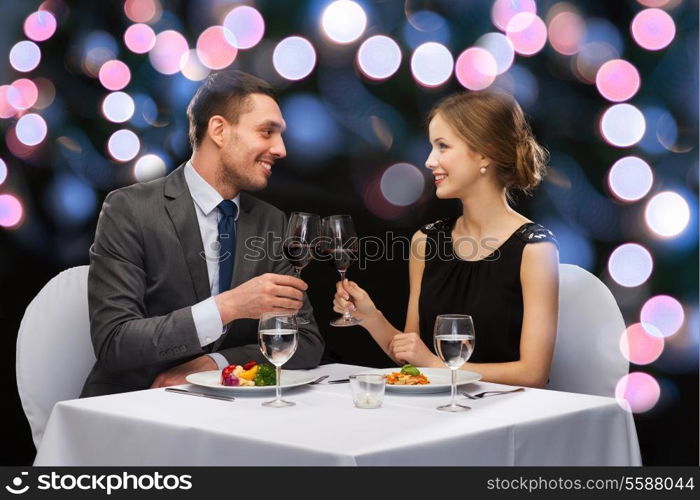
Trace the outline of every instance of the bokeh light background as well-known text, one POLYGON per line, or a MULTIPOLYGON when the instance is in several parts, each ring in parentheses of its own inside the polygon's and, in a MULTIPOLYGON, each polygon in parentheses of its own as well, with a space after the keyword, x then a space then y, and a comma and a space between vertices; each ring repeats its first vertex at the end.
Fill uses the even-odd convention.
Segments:
MULTIPOLYGON (((562 262, 577 264, 599 276, 615 294, 628 328, 620 334, 620 350, 631 362, 629 376, 619 381, 615 396, 634 413, 645 465, 698 464, 698 0, 544 1, 524 0, 314 0, 297 2, 216 0, 114 0, 96 5, 88 0, 4 1, 0 48, 0 265, 5 376, 14 381, 14 342, 24 308, 43 285, 61 269, 86 263, 102 199, 111 189, 164 176, 189 157, 185 107, 199 84, 212 70, 232 66, 258 75, 278 87, 288 128, 285 138, 289 154, 260 196, 283 209, 352 214, 361 235, 410 235, 420 225, 458 210, 454 202, 435 200, 428 170, 423 167, 428 152, 424 116, 437 99, 455 90, 497 88, 513 94, 523 106, 539 139, 551 152, 551 172, 534 197, 518 197, 517 209, 553 230, 560 241, 562 262)), ((398 326, 403 324, 407 286, 406 262, 396 258, 351 271, 398 326)), ((324 331, 328 345, 327 359, 380 366, 387 360, 362 332, 324 331)), ((320 325, 330 317, 334 272, 315 263, 304 272, 320 325)), ((24 429, 8 438, 6 464, 32 463, 33 452, 28 428, 16 398, 11 429, 24 429)))

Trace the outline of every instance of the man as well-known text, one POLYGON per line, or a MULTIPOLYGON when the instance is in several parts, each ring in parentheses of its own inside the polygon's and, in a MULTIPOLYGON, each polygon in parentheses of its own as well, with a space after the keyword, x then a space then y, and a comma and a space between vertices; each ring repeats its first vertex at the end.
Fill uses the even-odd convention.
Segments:
POLYGON ((305 293, 307 284, 292 276, 292 268, 280 252, 287 217, 280 210, 244 192, 264 189, 278 159, 287 156, 282 136, 285 124, 272 87, 251 75, 228 69, 210 74, 191 101, 188 110, 192 159, 164 178, 112 191, 104 201, 90 255, 88 293, 92 339, 97 360, 86 381, 81 397, 182 384, 188 374, 256 361, 265 361, 257 345, 257 319, 263 311, 297 312, 310 323, 299 327, 297 351, 284 367, 290 368, 312 368, 319 364, 324 344, 305 293))

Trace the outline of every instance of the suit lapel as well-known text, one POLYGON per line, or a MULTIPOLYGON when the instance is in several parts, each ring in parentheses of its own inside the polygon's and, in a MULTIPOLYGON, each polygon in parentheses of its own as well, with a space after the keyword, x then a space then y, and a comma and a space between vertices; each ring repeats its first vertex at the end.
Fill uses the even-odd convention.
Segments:
POLYGON ((208 273, 201 235, 193 201, 184 178, 184 167, 180 166, 167 177, 165 185, 166 208, 178 237, 188 268, 197 299, 200 302, 210 296, 210 290, 208 273))

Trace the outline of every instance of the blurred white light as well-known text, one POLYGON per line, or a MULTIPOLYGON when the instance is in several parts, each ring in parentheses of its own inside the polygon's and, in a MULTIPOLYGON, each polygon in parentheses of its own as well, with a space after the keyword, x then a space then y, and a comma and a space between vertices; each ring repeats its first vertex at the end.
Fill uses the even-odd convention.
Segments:
POLYGON ((608 184, 612 193, 620 200, 629 202, 638 200, 642 198, 648 193, 652 186, 654 177, 650 167, 643 159, 633 156, 629 156, 620 159, 614 163, 609 172, 608 177, 608 184))
POLYGON ((28 72, 33 70, 39 65, 41 58, 41 52, 38 46, 33 42, 24 40, 14 45, 10 51, 9 56, 10 63, 15 70, 22 72, 28 72))
POLYGON ((283 77, 289 80, 299 80, 304 78, 310 74, 316 63, 316 54, 314 49, 309 41, 301 37, 295 36, 291 36, 279 42, 275 48, 273 54, 273 65, 278 73, 283 77))
POLYGON ((180 69, 180 62, 182 55, 186 53, 189 49, 188 43, 184 36, 178 32, 173 30, 167 30, 160 33, 156 36, 155 43, 149 54, 149 58, 153 66, 158 72, 168 75, 177 73, 180 69))
POLYGON ((647 204, 645 211, 645 219, 648 226, 653 232, 662 237, 671 237, 676 236, 685 230, 688 225, 690 218, 690 210, 688 204, 684 198, 675 192, 669 191, 665 191, 654 196, 647 204))
POLYGON ((659 337, 669 337, 677 333, 683 325, 685 318, 685 313, 683 307, 679 301, 672 296, 664 295, 657 295, 647 300, 640 311, 640 320, 645 329, 653 335, 659 337))
POLYGON ((43 118, 37 114, 28 114, 21 117, 17 122, 15 132, 17 137, 20 142, 28 146, 36 146, 44 140, 47 134, 47 125, 43 118))
POLYGON ((192 49, 181 56, 180 66, 183 76, 192 81, 202 81, 210 74, 211 70, 203 64, 199 57, 197 49, 192 49))
POLYGON ((264 35, 265 27, 265 22, 260 12, 253 7, 244 5, 234 8, 225 18, 223 25, 227 30, 225 33, 228 41, 231 45, 239 49, 248 49, 258 44, 264 35))
POLYGON ((632 243, 628 243, 618 246, 612 253, 608 261, 608 270, 612 278, 619 284, 625 287, 635 287, 640 285, 647 281, 651 274, 653 269, 653 260, 651 255, 645 248, 638 244, 632 243))
POLYGON ((133 99, 127 94, 123 92, 115 92, 108 95, 104 100, 102 104, 102 112, 109 121, 116 123, 122 123, 128 120, 132 117, 135 110, 135 105, 133 99))
POLYGON ((134 166, 134 177, 139 182, 144 182, 164 176, 166 173, 166 163, 162 158, 154 154, 147 154, 138 159, 134 166))
POLYGON ((646 126, 644 117, 641 111, 633 105, 627 104, 618 104, 610 107, 604 114, 601 120, 600 129, 602 135, 606 141, 615 146, 622 147, 629 147, 639 142, 642 138, 645 132, 646 126))
POLYGON ((8 171, 6 163, 0 157, 0 186, 6 180, 8 173, 8 171))
POLYGON ((515 53, 512 42, 502 33, 488 33, 482 36, 476 41, 475 46, 480 47, 488 51, 493 57, 497 65, 497 74, 501 74, 507 71, 511 66, 513 62, 515 53))
POLYGON ((367 17, 361 6, 356 2, 349 0, 339 0, 332 3, 324 10, 321 20, 321 24, 324 32, 332 41, 343 44, 351 43, 358 39, 364 32, 367 24, 367 17))
POLYGON ((407 206, 413 204, 420 196, 424 190, 425 182, 425 178, 421 172, 416 166, 406 163, 399 163, 389 167, 382 175, 380 183, 380 188, 383 195, 387 200, 394 205, 401 206, 407 206))
POLYGON ((414 78, 422 85, 428 87, 436 87, 441 85, 447 81, 453 73, 454 61, 452 54, 444 45, 433 42, 428 42, 417 47, 413 54, 411 61, 411 68, 414 78))
POLYGON ((131 160, 137 155, 140 148, 140 141, 137 135, 130 130, 124 129, 117 131, 110 136, 108 143, 108 150, 111 156, 116 160, 124 162, 131 160))
POLYGON ((394 40, 386 36, 379 35, 368 38, 360 47, 357 56, 358 65, 363 73, 370 78, 377 79, 384 79, 389 77, 397 71, 400 65, 402 57, 400 48, 394 40))

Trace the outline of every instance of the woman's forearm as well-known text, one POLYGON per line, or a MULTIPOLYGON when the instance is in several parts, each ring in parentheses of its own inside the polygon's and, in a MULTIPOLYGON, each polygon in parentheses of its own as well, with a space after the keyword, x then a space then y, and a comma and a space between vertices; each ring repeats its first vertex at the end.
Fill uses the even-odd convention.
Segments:
POLYGON ((540 388, 546 384, 548 376, 543 370, 539 370, 528 364, 522 361, 514 361, 516 362, 493 363, 465 363, 460 369, 479 373, 482 377, 483 381, 509 385, 515 385, 540 388))
POLYGON ((396 334, 400 333, 384 316, 380 310, 376 309, 375 313, 365 318, 361 326, 366 329, 377 343, 388 356, 394 359, 390 352, 389 347, 391 341, 396 334))

